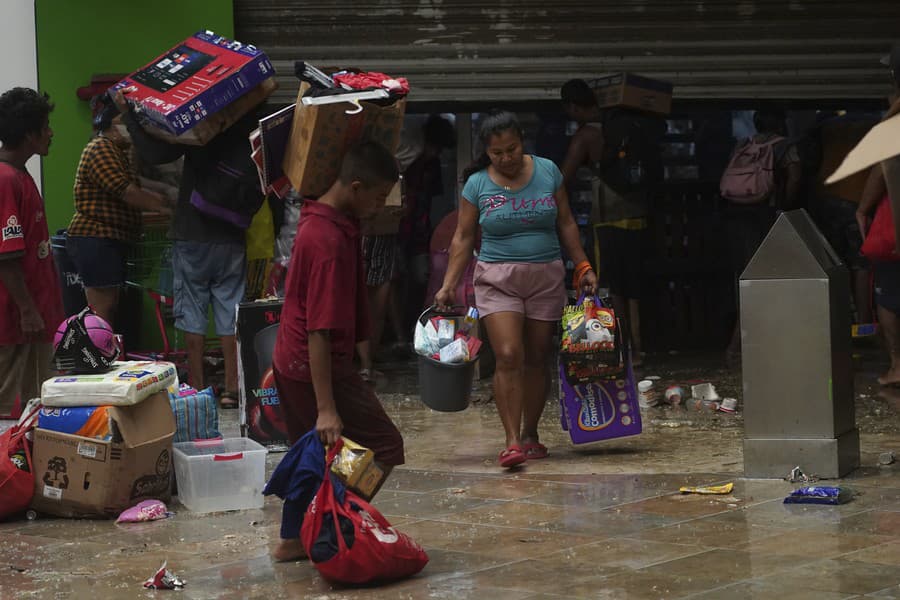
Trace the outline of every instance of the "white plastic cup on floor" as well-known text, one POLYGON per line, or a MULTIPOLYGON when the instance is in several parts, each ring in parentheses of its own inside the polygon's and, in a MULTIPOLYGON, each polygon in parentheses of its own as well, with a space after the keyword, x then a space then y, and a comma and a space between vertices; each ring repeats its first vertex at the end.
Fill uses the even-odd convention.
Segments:
POLYGON ((647 380, 642 380, 637 385, 639 393, 639 404, 641 408, 648 408, 655 405, 655 394, 653 390, 653 381, 647 380))

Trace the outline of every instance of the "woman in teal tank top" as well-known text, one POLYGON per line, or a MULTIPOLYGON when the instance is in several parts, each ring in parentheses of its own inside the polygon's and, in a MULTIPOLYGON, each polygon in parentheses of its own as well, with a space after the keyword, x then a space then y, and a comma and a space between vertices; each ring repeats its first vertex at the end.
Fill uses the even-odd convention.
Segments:
POLYGON ((588 293, 595 294, 597 281, 582 247, 577 226, 572 215, 560 171, 552 161, 537 156, 524 154, 522 129, 513 113, 495 111, 483 121, 479 136, 485 152, 464 172, 465 183, 459 208, 459 220, 450 251, 449 266, 441 288, 435 296, 435 304, 444 308, 452 307, 457 283, 473 254, 477 230, 481 226, 482 242, 474 277, 476 304, 489 336, 496 359, 494 396, 506 436, 505 448, 498 456, 499 464, 506 468, 548 456, 547 448, 540 442, 537 427, 545 406, 549 380, 547 359, 566 299, 562 250, 577 266, 577 287, 588 293))

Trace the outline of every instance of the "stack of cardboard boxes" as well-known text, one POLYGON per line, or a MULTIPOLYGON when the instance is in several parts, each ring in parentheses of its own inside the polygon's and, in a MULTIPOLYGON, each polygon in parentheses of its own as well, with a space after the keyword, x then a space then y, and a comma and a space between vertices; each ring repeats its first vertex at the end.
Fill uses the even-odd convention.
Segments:
POLYGON ((143 499, 170 500, 172 485, 172 440, 177 429, 166 390, 177 381, 175 367, 169 363, 137 362, 120 362, 107 373, 53 377, 43 384, 41 401, 43 405, 34 434, 33 447, 33 470, 35 478, 35 490, 32 507, 36 512, 66 517, 114 517, 143 499), (44 428, 40 416, 49 416, 68 407, 104 406, 109 419, 108 434, 100 437, 87 437, 44 428))

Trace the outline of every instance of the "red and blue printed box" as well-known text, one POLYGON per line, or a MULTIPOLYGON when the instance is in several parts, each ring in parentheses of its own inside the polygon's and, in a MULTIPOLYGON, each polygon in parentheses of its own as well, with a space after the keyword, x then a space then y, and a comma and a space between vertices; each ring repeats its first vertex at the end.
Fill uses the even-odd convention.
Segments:
POLYGON ((565 364, 559 360, 559 382, 561 421, 564 430, 568 431, 574 445, 641 434, 642 429, 641 415, 632 367, 629 359, 624 373, 613 379, 605 379, 583 384, 570 384, 565 373, 565 364))
POLYGON ((274 378, 272 358, 280 322, 283 301, 281 299, 241 303, 238 307, 236 320, 238 355, 238 372, 240 387, 240 421, 242 434, 272 449, 287 450, 290 446, 285 419, 274 378))
POLYGON ((134 88, 125 96, 143 125, 155 127, 177 136, 185 133, 209 116, 218 112, 266 80, 274 76, 274 69, 266 54, 253 46, 234 41, 209 31, 201 31, 171 49, 115 85, 113 89, 134 88))

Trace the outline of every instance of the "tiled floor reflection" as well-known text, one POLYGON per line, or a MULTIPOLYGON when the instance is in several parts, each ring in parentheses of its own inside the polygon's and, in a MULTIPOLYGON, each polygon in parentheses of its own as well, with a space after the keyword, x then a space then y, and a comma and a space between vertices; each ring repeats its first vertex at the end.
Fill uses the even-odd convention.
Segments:
MULTIPOLYGON (((559 430, 554 410, 549 408, 542 428, 552 456, 514 472, 503 472, 496 466, 499 426, 494 408, 488 403, 454 415, 433 413, 409 398, 387 395, 384 402, 405 433, 409 463, 396 471, 373 503, 399 528, 423 544, 432 562, 415 578, 376 588, 349 589, 331 586, 307 563, 277 564, 268 557, 280 518, 279 502, 269 499, 261 510, 195 516, 173 502, 176 517, 155 523, 119 527, 111 522, 44 518, 0 524, 0 598, 65 598, 99 600, 163 596, 143 591, 140 584, 164 561, 188 583, 178 599, 483 599, 496 600, 662 598, 789 599, 900 598, 900 465, 878 467, 874 458, 883 448, 900 448, 900 434, 863 435, 863 468, 841 483, 857 491, 856 499, 843 506, 785 506, 781 501, 795 486, 781 480, 741 480, 740 423, 716 418, 703 422, 688 414, 648 418, 645 435, 584 448, 573 448, 559 430), (678 486, 721 483, 736 482, 729 496, 680 495, 678 486)), ((236 435, 234 412, 224 414, 227 435, 236 435)), ((269 455, 270 471, 281 456, 269 455)))

